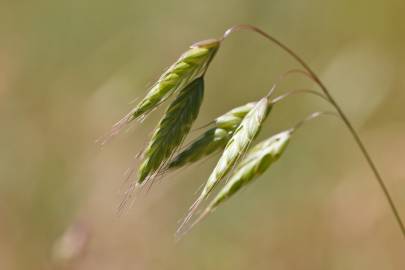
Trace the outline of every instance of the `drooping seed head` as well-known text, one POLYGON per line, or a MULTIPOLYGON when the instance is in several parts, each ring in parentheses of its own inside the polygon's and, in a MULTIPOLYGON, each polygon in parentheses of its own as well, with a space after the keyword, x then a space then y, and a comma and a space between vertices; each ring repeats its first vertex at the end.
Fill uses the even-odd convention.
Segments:
POLYGON ((257 103, 255 105, 248 113, 237 128, 230 140, 227 144, 223 153, 207 182, 202 193, 206 197, 218 182, 222 180, 233 167, 240 157, 244 155, 252 142, 259 132, 263 122, 267 116, 270 109, 267 98, 263 98, 257 103))
POLYGON ((250 145, 259 132, 261 127, 271 108, 267 99, 268 98, 262 98, 248 113, 242 121, 227 144, 216 166, 211 174, 200 195, 191 207, 189 213, 179 227, 178 232, 179 234, 183 229, 184 225, 186 225, 201 202, 206 199, 213 189, 220 181, 224 179, 228 172, 232 170, 234 166, 238 162, 240 158, 244 156, 250 145))
POLYGON ((143 155, 144 159, 139 169, 139 176, 138 183, 141 184, 148 178, 157 172, 173 154, 181 144, 188 133, 194 120, 196 119, 202 102, 204 89, 204 83, 203 78, 198 78, 191 83, 185 88, 181 90, 175 100, 170 105, 156 128, 148 145, 143 155))
POLYGON ((182 89, 197 78, 201 77, 206 71, 210 62, 219 48, 219 41, 213 39, 193 44, 188 51, 182 54, 180 58, 170 67, 164 72, 146 96, 135 108, 132 112, 132 116, 127 120, 130 121, 148 113, 167 98, 171 94, 174 92, 182 89))
POLYGON ((196 220, 192 223, 188 229, 189 230, 202 220, 211 212, 228 199, 263 173, 276 161, 280 158, 287 146, 290 140, 293 131, 291 129, 277 134, 251 148, 243 159, 238 165, 235 172, 219 193, 196 220))
POLYGON ((130 122, 136 119, 142 119, 175 92, 180 91, 196 79, 204 75, 210 63, 220 46, 220 41, 215 39, 212 39, 204 41, 198 42, 192 45, 187 51, 182 54, 178 60, 165 71, 153 85, 145 97, 138 103, 134 109, 129 112, 126 116, 114 125, 109 135, 102 139, 101 142, 103 144, 111 137, 117 134, 125 126, 130 122))
POLYGON ((288 130, 275 135, 264 141, 263 141, 248 151, 247 155, 239 164, 235 172, 231 177, 229 181, 217 195, 207 208, 209 212, 213 210, 219 205, 235 194, 237 191, 251 182, 266 171, 275 161, 277 161, 284 152, 291 138, 291 130, 288 130))

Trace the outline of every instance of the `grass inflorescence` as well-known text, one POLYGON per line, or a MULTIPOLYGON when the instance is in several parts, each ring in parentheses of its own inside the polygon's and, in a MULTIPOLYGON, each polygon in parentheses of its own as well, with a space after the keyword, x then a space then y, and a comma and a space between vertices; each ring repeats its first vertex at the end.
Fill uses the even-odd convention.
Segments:
POLYGON ((143 99, 123 118, 114 125, 110 133, 99 141, 103 144, 133 120, 144 118, 152 111, 174 94, 175 98, 168 107, 154 131, 149 143, 143 153, 136 180, 133 180, 121 206, 125 206, 132 197, 132 193, 135 187, 142 187, 149 183, 151 185, 157 176, 162 177, 168 172, 196 162, 217 152, 222 152, 217 163, 208 178, 200 194, 195 201, 177 231, 177 236, 181 236, 219 206, 233 196, 240 190, 265 172, 274 163, 281 157, 290 141, 293 133, 306 122, 319 116, 325 114, 337 115, 344 123, 352 135, 373 172, 386 198, 404 237, 405 227, 384 182, 364 145, 349 120, 319 78, 306 63, 293 51, 281 42, 260 29, 250 25, 238 25, 227 30, 221 39, 211 39, 193 44, 185 53, 160 76, 143 99), (231 34, 243 30, 252 31, 262 36, 289 54, 302 66, 304 70, 296 69, 285 73, 282 78, 291 73, 299 73, 311 79, 319 87, 322 92, 304 89, 292 91, 271 99, 277 84, 275 83, 268 94, 257 102, 253 102, 237 107, 218 117, 205 127, 205 131, 183 148, 181 147, 199 113, 204 93, 204 76, 210 63, 224 40, 231 34), (314 94, 324 99, 334 108, 335 112, 315 112, 288 130, 279 133, 251 147, 252 143, 259 133, 273 105, 295 93, 314 94), (208 198, 221 181, 226 183, 201 214, 192 222, 194 215, 202 202, 208 198))

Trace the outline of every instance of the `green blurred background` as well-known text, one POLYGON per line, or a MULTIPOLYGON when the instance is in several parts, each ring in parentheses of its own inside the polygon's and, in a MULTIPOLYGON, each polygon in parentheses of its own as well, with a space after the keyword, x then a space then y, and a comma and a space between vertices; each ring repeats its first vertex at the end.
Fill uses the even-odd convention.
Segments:
MULTIPOLYGON (((179 243, 174 243, 173 235, 179 219, 184 216, 198 188, 208 176, 216 158, 173 174, 158 184, 121 217, 117 216, 116 209, 122 197, 123 172, 134 163, 133 158, 143 147, 166 105, 152 114, 142 125, 137 125, 101 149, 93 142, 131 108, 130 101, 145 94, 149 84, 193 42, 221 35, 225 29, 235 24, 246 23, 257 25, 290 45, 315 69, 352 120, 382 173, 403 217, 405 217, 405 16, 405 2, 401 0, 287 1, 283 0, 181 1, 0 0, 0 269, 262 269, 405 269, 405 243, 377 183, 345 127, 334 118, 324 118, 309 124, 297 134, 282 160, 256 182, 215 212, 179 243)), ((287 55, 254 33, 242 32, 231 36, 222 46, 207 75, 205 99, 195 128, 233 107, 262 97, 279 74, 298 66, 287 55)), ((287 128, 310 112, 329 107, 315 97, 295 96, 275 108, 260 136, 264 138, 277 131, 287 128)), ((282 82, 278 91, 306 87, 317 87, 297 74, 282 82)))

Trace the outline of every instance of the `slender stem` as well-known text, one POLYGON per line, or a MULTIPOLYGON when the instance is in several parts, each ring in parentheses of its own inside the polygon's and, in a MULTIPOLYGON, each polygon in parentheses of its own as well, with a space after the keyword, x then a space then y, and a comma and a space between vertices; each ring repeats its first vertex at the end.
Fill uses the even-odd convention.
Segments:
POLYGON ((382 177, 379 172, 371 157, 359 136, 351 123, 343 111, 332 96, 327 88, 316 74, 302 58, 298 56, 295 52, 283 43, 277 39, 258 28, 254 26, 248 25, 237 25, 227 30, 224 34, 223 39, 227 37, 231 33, 242 30, 248 30, 253 31, 261 35, 271 42, 278 46, 286 52, 298 62, 300 63, 302 67, 306 70, 311 77, 319 86, 336 110, 339 115, 340 116, 359 147, 381 188, 386 198, 398 224, 402 233, 402 234, 405 239, 405 227, 402 221, 399 213, 387 188, 382 177))
POLYGON ((314 95, 321 98, 329 104, 332 104, 328 98, 322 93, 320 93, 311 89, 294 89, 296 90, 291 90, 283 94, 278 96, 271 100, 271 102, 273 105, 283 100, 288 97, 293 95, 305 93, 303 94, 309 94, 314 95))
POLYGON ((340 119, 340 115, 335 112, 327 111, 317 111, 319 112, 314 112, 309 115, 305 118, 296 124, 295 125, 292 129, 291 127, 291 132, 295 132, 298 129, 303 125, 308 122, 313 120, 321 116, 327 115, 328 116, 334 116, 339 118, 337 119, 340 119))

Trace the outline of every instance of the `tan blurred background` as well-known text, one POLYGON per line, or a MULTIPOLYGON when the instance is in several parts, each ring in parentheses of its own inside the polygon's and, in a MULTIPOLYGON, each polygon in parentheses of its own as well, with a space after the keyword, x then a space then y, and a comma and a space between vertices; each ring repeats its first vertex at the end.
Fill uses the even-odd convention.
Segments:
MULTIPOLYGON (((208 176, 216 158, 174 174, 158 184, 125 215, 117 217, 116 208, 122 198, 121 190, 125 170, 133 164, 133 156, 142 148, 165 106, 151 115, 144 124, 138 125, 100 150, 93 141, 108 130, 110 126, 131 108, 130 101, 143 96, 151 82, 193 42, 219 35, 233 24, 248 23, 259 26, 287 43, 306 59, 319 74, 351 119, 364 140, 382 173, 403 217, 405 213, 405 2, 401 0, 287 1, 283 0, 179 1, 1 0, 0 8, 0 270, 27 269, 252 269, 373 269, 396 270, 405 269, 405 242, 374 178, 345 127, 333 118, 310 123, 297 134, 282 160, 256 182, 220 208, 177 245, 172 237, 179 221, 195 197, 195 191, 208 176)), ((233 107, 262 97, 279 74, 297 66, 288 56, 255 34, 244 32, 233 35, 224 43, 207 74, 205 99, 196 127, 233 107)), ((260 139, 290 126, 311 111, 328 108, 326 104, 313 97, 296 96, 276 107, 261 134, 260 139)), ((281 84, 280 92, 299 87, 316 87, 303 77, 294 76, 281 84)))

